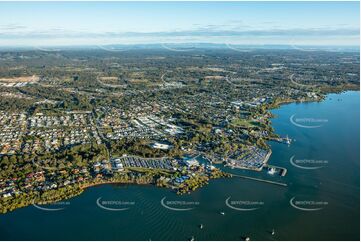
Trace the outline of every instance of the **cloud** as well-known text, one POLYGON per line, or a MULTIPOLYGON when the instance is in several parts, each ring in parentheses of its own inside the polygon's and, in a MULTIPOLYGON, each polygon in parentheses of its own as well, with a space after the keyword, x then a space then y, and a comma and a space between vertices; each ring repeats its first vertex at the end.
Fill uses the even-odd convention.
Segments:
POLYGON ((0 32, 0 35, 5 38, 15 38, 20 36, 30 38, 37 37, 35 38, 67 37, 150 37, 184 37, 188 36, 192 37, 197 36, 240 36, 323 36, 359 36, 359 29, 351 28, 324 28, 302 29, 280 29, 258 30, 224 30, 218 29, 219 25, 216 25, 216 29, 214 25, 209 25, 193 30, 174 31, 156 32, 114 32, 116 31, 101 32, 68 31, 64 29, 58 28, 40 31, 3 32, 0 32))
POLYGON ((27 28, 27 27, 23 25, 13 24, 15 23, 12 23, 8 24, 1 24, 0 27, 0 32, 10 31, 14 31, 23 30, 27 28))
POLYGON ((24 26, 14 25, 4 25, 0 26, 0 46, 8 39, 8 43, 12 40, 25 45, 31 40, 38 40, 44 43, 48 41, 57 39, 60 42, 65 40, 77 42, 85 44, 104 43, 166 43, 183 41, 186 42, 210 42, 237 43, 238 39, 242 43, 248 40, 251 43, 255 41, 261 42, 264 44, 281 42, 285 43, 286 40, 296 44, 300 38, 304 42, 316 40, 336 40, 341 43, 343 38, 345 43, 349 44, 358 45, 359 35, 359 29, 355 28, 338 26, 335 28, 326 27, 316 28, 310 28, 306 29, 302 28, 284 29, 280 28, 266 29, 249 29, 240 22, 238 26, 231 24, 232 28, 225 24, 215 25, 211 24, 207 25, 194 25, 195 29, 185 30, 157 32, 120 32, 114 31, 102 32, 80 31, 68 30, 61 28, 53 28, 46 30, 31 31, 24 26))

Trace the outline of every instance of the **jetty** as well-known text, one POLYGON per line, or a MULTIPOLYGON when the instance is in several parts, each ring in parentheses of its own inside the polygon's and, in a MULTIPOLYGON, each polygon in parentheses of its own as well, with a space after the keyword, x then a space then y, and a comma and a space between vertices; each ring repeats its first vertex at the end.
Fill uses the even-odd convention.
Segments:
POLYGON ((289 186, 285 183, 273 181, 264 179, 251 177, 247 176, 240 175, 229 173, 233 176, 231 177, 239 177, 245 179, 253 180, 266 183, 280 186, 286 187, 289 186))
POLYGON ((283 137, 273 138, 273 137, 269 139, 280 143, 291 145, 290 144, 292 143, 292 139, 289 138, 288 135, 286 137, 282 138, 283 137))

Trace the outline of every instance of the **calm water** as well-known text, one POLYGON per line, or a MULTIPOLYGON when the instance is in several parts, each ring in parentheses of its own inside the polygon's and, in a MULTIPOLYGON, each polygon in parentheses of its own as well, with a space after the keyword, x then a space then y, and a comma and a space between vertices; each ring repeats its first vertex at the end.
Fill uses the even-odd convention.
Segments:
POLYGON ((277 133, 283 136, 287 135, 296 140, 291 146, 272 142, 273 155, 268 163, 288 168, 287 176, 282 178, 266 174, 238 171, 239 173, 287 182, 290 186, 284 187, 238 178, 214 180, 207 186, 189 195, 179 197, 171 191, 150 186, 117 186, 107 185, 90 188, 81 195, 56 206, 45 208, 64 208, 57 211, 45 211, 31 206, 0 216, 0 239, 5 240, 159 240, 187 240, 194 236, 195 240, 238 240, 247 235, 253 240, 359 240, 359 225, 360 167, 359 92, 348 92, 341 94, 333 94, 321 103, 288 104, 272 112, 279 116, 272 121, 277 133), (228 197, 232 206, 239 208, 258 208, 251 211, 239 211, 226 206, 225 202, 228 197), (322 166, 322 168, 310 170, 294 166, 289 162, 292 155, 295 163, 304 167, 322 166), (101 204, 109 208, 129 208, 121 211, 110 211, 96 206, 98 198, 101 204), (316 211, 305 211, 294 208, 289 204, 292 197, 294 204, 302 208, 320 208, 316 211), (193 210, 174 211, 160 205, 163 198, 166 205, 175 208, 189 208, 193 210), (322 126, 315 128, 305 128, 294 125, 289 121, 292 114, 296 123, 306 126, 322 126), (170 204, 169 201, 187 202, 187 204, 170 204), (101 201, 113 201, 119 204, 105 204, 101 201), (270 233, 271 229, 275 229, 275 236, 270 233), (319 203, 311 206, 310 202, 319 203), (299 163, 306 159, 307 163, 299 163), (306 204, 299 201, 309 201, 306 204), (198 228, 203 223, 203 229, 198 228), (226 215, 221 215, 222 210, 226 215))

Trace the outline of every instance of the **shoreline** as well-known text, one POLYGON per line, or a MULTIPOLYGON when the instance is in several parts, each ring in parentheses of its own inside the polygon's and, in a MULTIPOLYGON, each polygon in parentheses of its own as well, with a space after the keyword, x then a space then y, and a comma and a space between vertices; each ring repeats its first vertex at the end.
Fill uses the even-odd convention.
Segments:
POLYGON ((128 184, 137 185, 152 185, 151 181, 150 183, 145 182, 145 183, 128 182, 118 181, 103 181, 105 182, 91 183, 93 184, 80 185, 79 188, 84 191, 89 188, 104 185, 120 184, 124 185, 128 184))
MULTIPOLYGON (((156 183, 148 182, 142 182, 140 183, 132 181, 131 182, 117 181, 99 181, 99 182, 83 185, 79 183, 69 187, 64 187, 60 188, 65 192, 65 197, 58 197, 51 201, 46 201, 43 203, 40 202, 39 204, 49 204, 64 200, 70 199, 82 194, 87 188, 95 187, 102 185, 121 184, 144 185, 154 185, 158 187, 156 183)), ((4 208, 4 210, 0 212, 1 215, 7 213, 12 212, 20 208, 23 208, 28 206, 34 204, 36 197, 32 196, 24 196, 24 200, 28 201, 26 204, 22 203, 21 206, 17 207, 4 208)), ((332 92, 328 92, 322 95, 321 99, 315 100, 307 100, 300 103, 308 102, 316 102, 325 101, 326 97, 331 94, 340 94, 346 92, 356 92, 360 93, 360 90, 348 89, 340 91, 332 92)), ((275 110, 281 108, 281 106, 294 103, 299 103, 299 101, 295 100, 281 100, 276 103, 277 107, 267 109, 267 111, 275 110)), ((267 163, 272 153, 272 149, 270 149, 267 161, 267 163)), ((226 174, 233 176, 234 174, 222 171, 226 174)), ((20 198, 21 195, 25 195, 23 193, 15 198, 20 198)), ((258 171, 253 169, 246 169, 249 170, 258 171)), ((247 168, 239 168, 241 169, 245 169, 247 168)), ((49 190, 52 191, 57 191, 55 190, 49 190)))
MULTIPOLYGON (((24 193, 19 194, 19 196, 23 195, 25 203, 21 203, 19 207, 18 204, 8 204, 8 207, 4 206, 0 211, 0 215, 12 212, 19 209, 27 207, 31 205, 48 205, 65 200, 73 198, 82 194, 86 189, 98 186, 105 185, 117 185, 115 184, 124 185, 151 185, 157 188, 164 188, 174 190, 178 187, 168 186, 158 186, 157 182, 153 180, 147 180, 143 181, 139 180, 123 181, 125 180, 113 181, 108 180, 104 181, 98 180, 97 182, 93 182, 82 184, 78 183, 73 186, 63 187, 57 190, 49 190, 42 194, 50 193, 56 191, 60 191, 65 192, 65 196, 52 197, 52 199, 36 202, 37 199, 41 198, 41 194, 39 198, 39 196, 28 196, 24 193)), ((207 177, 207 181, 210 180, 222 178, 232 178, 232 175, 223 171, 219 170, 221 176, 211 177, 213 176, 207 177)), ((178 188, 177 194, 181 195, 185 193, 178 193, 181 189, 178 188)), ((202 186, 206 184, 199 184, 199 188, 204 187, 202 186)), ((195 190, 191 190, 190 192, 195 190)))

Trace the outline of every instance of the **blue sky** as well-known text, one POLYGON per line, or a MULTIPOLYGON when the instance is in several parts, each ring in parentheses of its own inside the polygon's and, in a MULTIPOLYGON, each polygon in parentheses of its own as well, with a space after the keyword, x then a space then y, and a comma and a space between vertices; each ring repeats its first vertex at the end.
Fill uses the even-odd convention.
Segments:
POLYGON ((359 2, 0 2, 0 45, 36 45, 40 46, 51 45, 133 44, 148 43, 192 43, 196 42, 240 44, 343 45, 359 45, 359 2))

